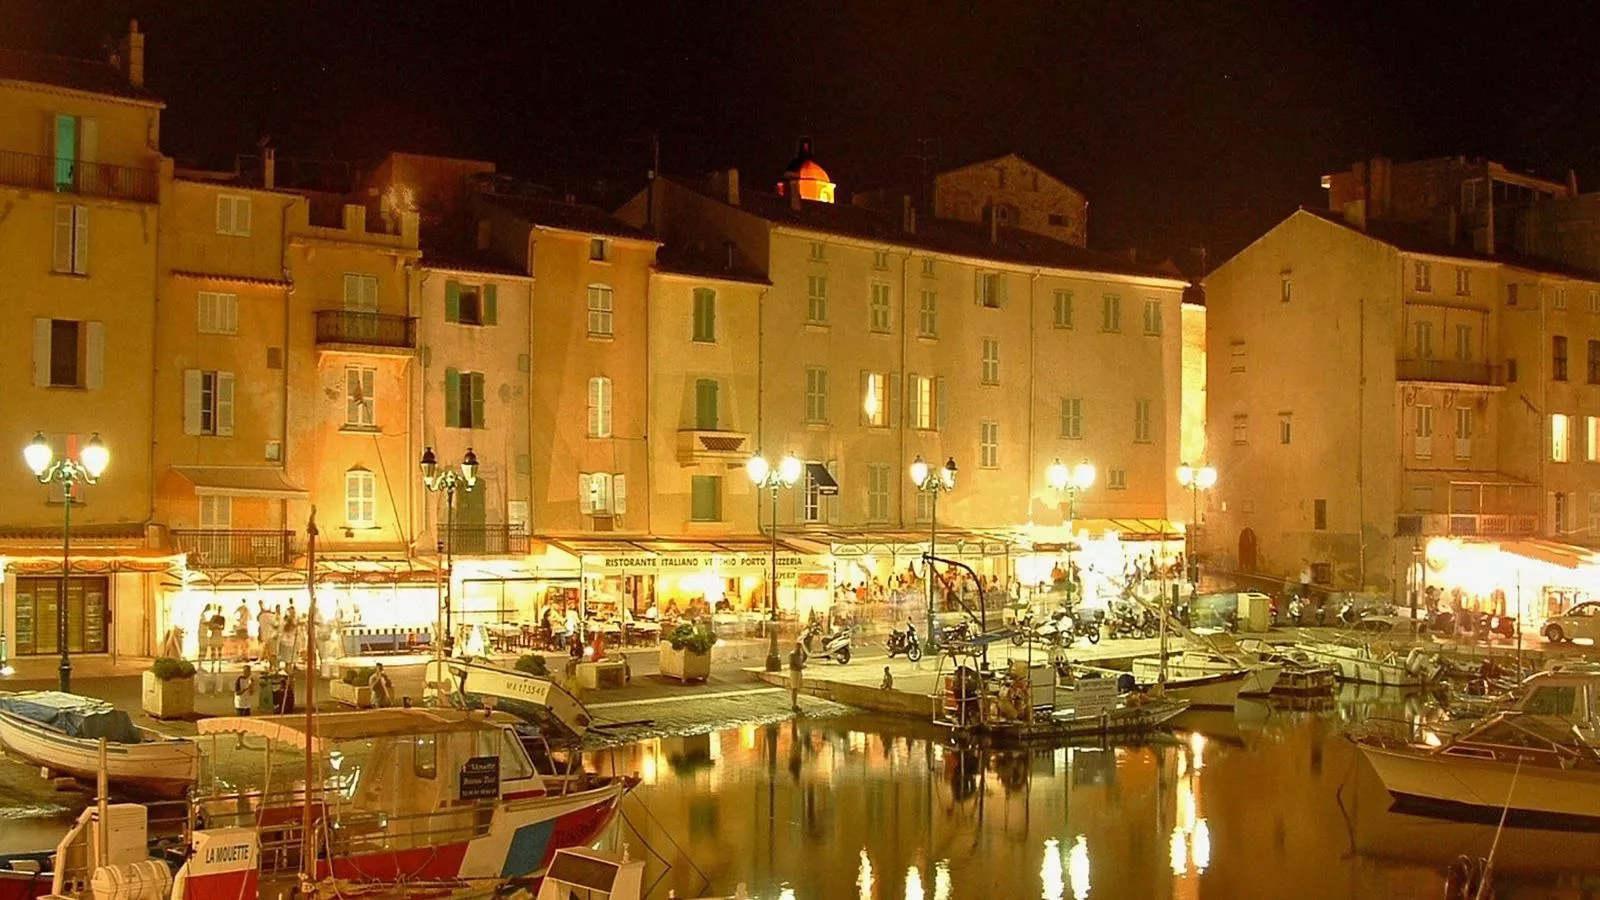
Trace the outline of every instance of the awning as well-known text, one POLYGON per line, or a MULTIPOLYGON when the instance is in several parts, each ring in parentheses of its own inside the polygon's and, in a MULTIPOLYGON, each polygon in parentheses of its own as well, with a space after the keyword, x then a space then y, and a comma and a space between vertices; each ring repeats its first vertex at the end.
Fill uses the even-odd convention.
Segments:
MULTIPOLYGON (((831 554, 836 557, 888 556, 918 558, 927 551, 930 534, 926 529, 909 530, 884 529, 853 531, 807 530, 784 536, 785 540, 806 552, 831 554)), ((939 527, 936 538, 936 546, 940 556, 1004 556, 1015 544, 1014 539, 1005 534, 939 527)))
POLYGON ((839 494, 839 486, 832 474, 823 463, 809 461, 806 465, 806 471, 812 484, 816 486, 820 495, 833 496, 839 494))
POLYGON ((1502 551, 1538 561, 1574 570, 1586 565, 1591 565, 1600 560, 1593 551, 1587 548, 1550 541, 1526 540, 1500 542, 1499 546, 1502 551))
MULTIPOLYGON (((771 561, 771 540, 766 538, 723 538, 700 540, 647 537, 604 539, 560 537, 547 539, 551 545, 581 560, 585 573, 631 573, 751 570, 766 571, 771 561)), ((778 544, 778 563, 780 568, 793 569, 806 564, 804 552, 780 537, 778 544)))
POLYGON ((307 491, 290 483, 281 468, 266 466, 211 467, 189 467, 173 466, 172 470, 193 485, 197 496, 227 496, 301 499, 308 496, 307 491))

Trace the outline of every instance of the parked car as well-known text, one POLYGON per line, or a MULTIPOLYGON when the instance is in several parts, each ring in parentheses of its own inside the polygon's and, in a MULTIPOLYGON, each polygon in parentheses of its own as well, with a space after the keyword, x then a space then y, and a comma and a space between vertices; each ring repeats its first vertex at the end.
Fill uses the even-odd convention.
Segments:
POLYGON ((1577 604, 1563 614, 1548 619, 1542 632, 1548 641, 1555 643, 1577 639, 1586 639, 1600 644, 1600 601, 1590 601, 1577 604))

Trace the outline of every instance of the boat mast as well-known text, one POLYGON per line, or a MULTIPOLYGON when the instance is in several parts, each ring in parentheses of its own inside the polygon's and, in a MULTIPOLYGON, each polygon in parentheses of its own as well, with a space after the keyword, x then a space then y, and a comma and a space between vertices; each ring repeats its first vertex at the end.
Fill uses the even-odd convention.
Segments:
POLYGON ((1166 554, 1166 525, 1163 521, 1161 539, 1161 558, 1158 563, 1158 588, 1160 593, 1159 604, 1159 654, 1158 685, 1164 686, 1168 679, 1168 618, 1166 572, 1165 564, 1166 554))
POLYGON ((315 624, 317 612, 315 590, 317 527, 315 520, 316 508, 312 505, 307 524, 307 583, 309 599, 305 619, 306 651, 305 661, 306 681, 305 714, 305 769, 302 819, 301 874, 303 891, 309 892, 315 880, 315 857, 314 822, 312 792, 315 781, 314 731, 315 725, 315 624))

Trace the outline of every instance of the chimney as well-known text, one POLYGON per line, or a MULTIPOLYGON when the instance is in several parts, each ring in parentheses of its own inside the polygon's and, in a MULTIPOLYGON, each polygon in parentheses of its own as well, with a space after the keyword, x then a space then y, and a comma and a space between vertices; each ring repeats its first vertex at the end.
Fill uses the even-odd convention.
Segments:
POLYGON ((724 241, 725 251, 725 270, 730 271, 734 269, 735 263, 735 244, 731 241, 724 241))
POLYGON ((264 188, 269 190, 275 188, 275 149, 270 147, 262 147, 262 183, 264 188))
POLYGON ((491 221, 487 219, 480 219, 477 224, 476 241, 476 246, 478 250, 486 250, 490 247, 491 231, 491 221))
POLYGON ((123 73, 133 87, 144 87, 144 64, 145 36, 139 32, 137 19, 132 19, 130 23, 128 33, 121 42, 119 55, 123 68, 123 73))
POLYGON ((798 213, 802 210, 802 203, 798 187, 798 182, 791 181, 788 186, 787 194, 790 202, 790 207, 793 212, 798 213))
POLYGON ((989 239, 992 244, 997 244, 999 235, 999 224, 995 206, 991 204, 985 208, 985 212, 989 227, 989 239))
POLYGON ((726 173, 726 181, 727 203, 733 206, 740 206, 740 187, 739 170, 736 168, 729 168, 726 173))
POLYGON ((1370 218, 1381 220, 1388 219, 1391 213, 1392 182, 1391 175, 1391 162, 1388 157, 1372 157, 1369 169, 1370 189, 1367 198, 1368 203, 1367 212, 1370 218))
POLYGON ((1367 225, 1367 201, 1363 199, 1357 199, 1346 204, 1344 210, 1344 218, 1348 224, 1365 232, 1367 225))
POLYGON ((915 234, 914 209, 911 196, 908 194, 902 196, 902 218, 901 223, 903 232, 915 234))
POLYGON ((1569 197, 1574 197, 1578 196, 1578 184, 1575 170, 1569 168, 1566 179, 1567 187, 1567 192, 1569 197))

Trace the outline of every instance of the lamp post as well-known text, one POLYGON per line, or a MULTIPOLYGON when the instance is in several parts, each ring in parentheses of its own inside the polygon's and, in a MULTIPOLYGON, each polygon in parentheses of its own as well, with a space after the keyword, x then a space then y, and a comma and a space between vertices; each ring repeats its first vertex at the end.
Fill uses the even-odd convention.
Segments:
POLYGON ((802 475, 803 464, 793 453, 786 453, 775 468, 760 454, 751 456, 746 465, 746 472, 756 489, 770 489, 771 507, 771 536, 768 593, 769 604, 768 653, 765 662, 765 671, 774 672, 781 670, 778 652, 778 610, 777 595, 778 585, 777 554, 778 548, 777 525, 778 502, 780 489, 793 487, 802 475))
POLYGON ((1191 522, 1186 536, 1187 562, 1186 574, 1194 587, 1198 582, 1198 558, 1195 549, 1195 533, 1199 526, 1198 511, 1198 496, 1200 492, 1209 490, 1216 484, 1218 477, 1217 469, 1209 465, 1192 466, 1184 462, 1177 470, 1177 475, 1180 485, 1189 489, 1191 496, 1191 522))
POLYGON ((429 492, 444 492, 446 499, 446 527, 443 548, 446 555, 445 586, 440 598, 439 620, 435 625, 440 628, 436 646, 443 650, 452 630, 450 594, 453 586, 453 512, 456 490, 471 491, 477 483, 478 460, 472 449, 468 448, 459 466, 459 470, 447 467, 441 472, 433 447, 427 446, 419 463, 424 484, 429 492))
POLYGON ((930 545, 926 560, 927 602, 927 630, 924 640, 925 649, 931 653, 934 645, 934 621, 935 583, 933 561, 936 554, 937 516, 937 501, 939 493, 953 491, 958 469, 953 457, 948 458, 943 467, 934 470, 919 454, 910 467, 910 476, 917 490, 930 495, 930 545))
POLYGON ((1096 478, 1096 468, 1085 459, 1070 468, 1058 458, 1046 470, 1047 483, 1059 493, 1065 492, 1067 497, 1067 515, 1066 519, 1069 533, 1067 542, 1068 584, 1068 600, 1070 604, 1073 595, 1072 550, 1071 523, 1076 519, 1075 504, 1077 493, 1092 486, 1096 478))
POLYGON ((71 667, 68 645, 68 600, 71 512, 78 484, 95 484, 109 463, 109 451, 96 431, 75 458, 66 455, 57 460, 43 433, 39 431, 23 451, 26 463, 42 484, 61 484, 63 491, 64 521, 63 525, 62 568, 57 607, 57 639, 60 652, 59 685, 61 692, 70 693, 71 667))

